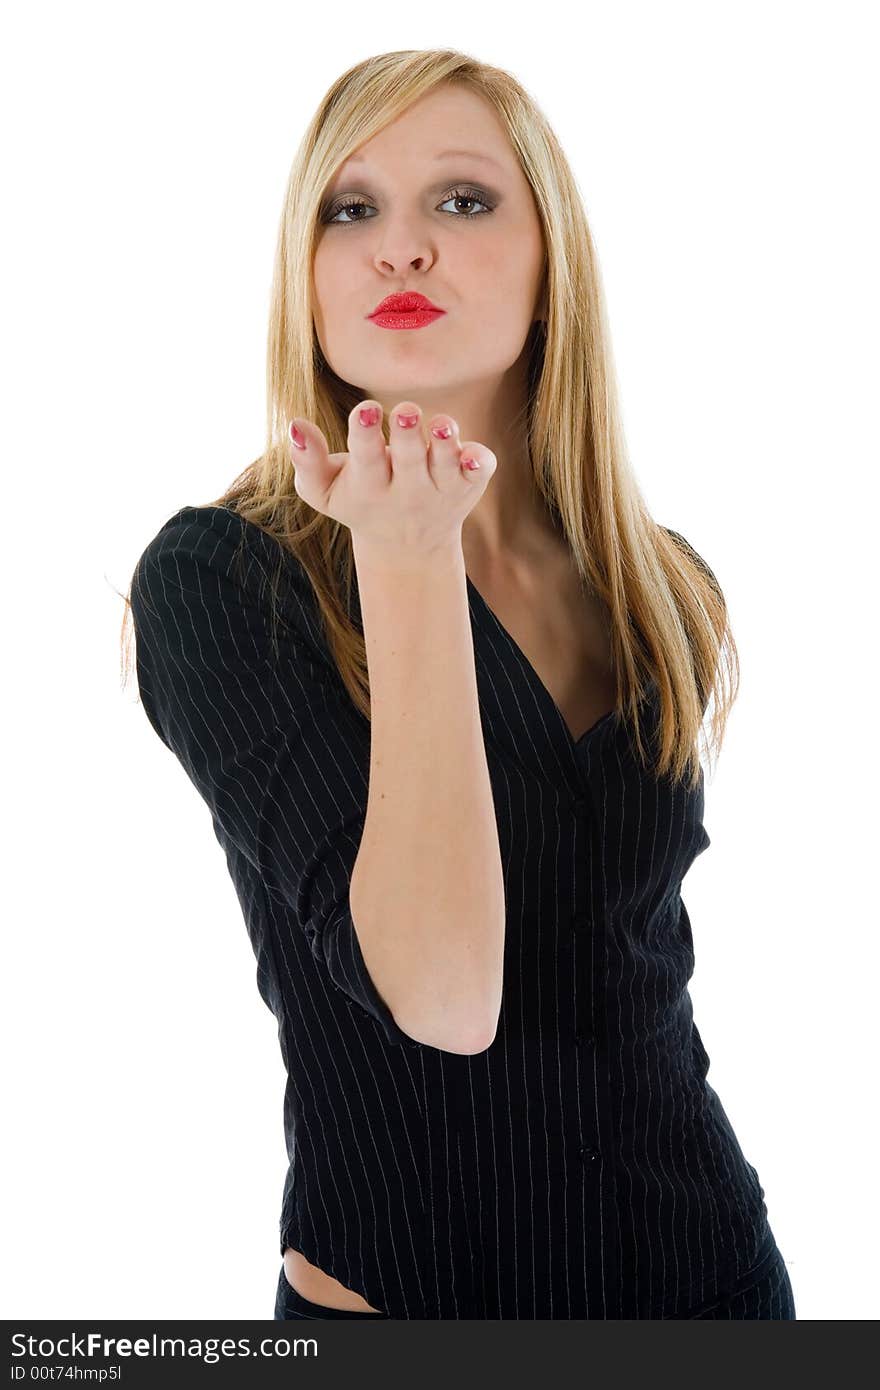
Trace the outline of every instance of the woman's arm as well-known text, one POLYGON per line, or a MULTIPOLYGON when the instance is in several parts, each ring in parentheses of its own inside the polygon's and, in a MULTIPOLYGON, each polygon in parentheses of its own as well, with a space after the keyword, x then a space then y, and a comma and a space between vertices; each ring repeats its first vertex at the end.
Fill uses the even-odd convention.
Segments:
POLYGON ((501 1002, 505 927, 504 885, 495 814, 481 725, 463 553, 459 539, 447 549, 405 563, 361 545, 353 540, 371 691, 371 752, 367 815, 351 882, 349 902, 367 968, 403 1030, 424 1044, 465 1055, 486 1049, 494 1038, 501 1002))
POLYGON ((328 1028, 327 1043, 334 1044, 333 1028, 321 1010, 339 994, 356 1016, 369 1015, 389 1045, 419 1045, 396 1022, 366 967, 350 911, 349 886, 365 822, 370 756, 370 726, 353 704, 321 639, 319 614, 308 577, 293 558, 285 567, 282 629, 271 637, 262 581, 278 560, 278 544, 226 507, 183 508, 161 528, 140 557, 133 578, 131 604, 137 640, 137 676, 142 703, 151 725, 175 756, 211 811, 215 832, 240 889, 244 862, 258 878, 277 938, 256 944, 263 990, 271 1008, 272 971, 290 969, 286 932, 298 929, 307 941, 326 994, 312 1001, 309 981, 302 981, 304 1010, 328 1028))

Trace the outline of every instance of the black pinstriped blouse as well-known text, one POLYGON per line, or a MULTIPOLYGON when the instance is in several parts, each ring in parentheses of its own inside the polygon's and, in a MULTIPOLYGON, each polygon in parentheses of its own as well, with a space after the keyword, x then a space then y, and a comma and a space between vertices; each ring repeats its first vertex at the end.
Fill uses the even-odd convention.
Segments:
MULTIPOLYGON (((641 770, 626 721, 607 714, 576 741, 532 665, 469 580, 467 586, 482 722, 504 868, 507 915, 502 1009, 496 1037, 484 1053, 464 1057, 417 1043, 398 1027, 367 971, 349 909, 348 887, 366 816, 371 726, 351 703, 325 642, 311 585, 298 563, 273 539, 226 507, 183 507, 164 524, 139 558, 131 585, 139 687, 144 710, 211 810, 256 956, 258 989, 276 1018, 287 1076, 283 1114, 289 1164, 283 1188, 279 1239, 393 1318, 675 1318, 750 1283, 773 1242, 762 1188, 706 1075, 710 1062, 694 1024, 688 985, 694 966, 691 924, 679 889, 691 862, 711 843, 702 823, 703 777, 693 793, 641 770), (264 583, 281 565, 283 594, 275 616, 264 583)), ((656 715, 656 685, 644 699, 649 730, 656 715)), ((352 617, 362 620, 355 585, 352 617)))

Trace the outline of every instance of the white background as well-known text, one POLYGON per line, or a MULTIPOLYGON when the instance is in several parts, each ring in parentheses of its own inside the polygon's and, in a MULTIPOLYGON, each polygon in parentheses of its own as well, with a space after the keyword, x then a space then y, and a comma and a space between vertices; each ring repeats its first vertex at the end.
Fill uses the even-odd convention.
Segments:
POLYGON ((26 5, 7 18, 0 77, 3 124, 4 646, 5 929, 2 1009, 6 1066, 2 1298, 4 1318, 271 1318, 280 1257, 276 1231, 285 1169, 282 1066, 275 1022, 257 993, 253 955, 209 813, 119 677, 120 600, 142 547, 177 508, 214 498, 263 448, 267 300, 283 187, 301 132, 329 84, 348 66, 382 50, 452 45, 514 72, 548 115, 575 170, 601 260, 630 454, 653 516, 686 536, 716 571, 730 606, 744 677, 719 765, 705 787, 709 847, 683 885, 697 950, 691 992, 715 1087, 766 1191, 770 1220, 793 1281, 799 1319, 876 1319, 877 926, 876 538, 878 270, 876 55, 867 3, 540 4, 533 22, 511 23, 509 5, 446 2, 436 19, 415 19, 413 6, 153 3, 26 5))

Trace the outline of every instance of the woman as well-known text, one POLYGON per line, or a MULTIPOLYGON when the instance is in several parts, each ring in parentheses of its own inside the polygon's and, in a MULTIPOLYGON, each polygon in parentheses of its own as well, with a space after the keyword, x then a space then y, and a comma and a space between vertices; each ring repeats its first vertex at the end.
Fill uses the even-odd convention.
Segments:
POLYGON ((147 716, 209 805, 255 948, 260 992, 276 1017, 288 1081, 284 1109, 289 1161, 282 1202, 276 1318, 795 1318, 788 1274, 768 1223, 763 1190, 711 1086, 687 988, 694 961, 690 923, 679 889, 689 865, 708 846, 697 740, 711 693, 717 744, 733 697, 722 688, 722 653, 736 673, 736 653, 718 580, 685 540, 651 520, 625 456, 599 272, 577 187, 547 121, 511 75, 445 49, 371 57, 335 82, 307 130, 290 176, 276 259, 269 351, 270 422, 265 451, 216 502, 178 510, 140 556, 131 585, 139 687, 147 716))

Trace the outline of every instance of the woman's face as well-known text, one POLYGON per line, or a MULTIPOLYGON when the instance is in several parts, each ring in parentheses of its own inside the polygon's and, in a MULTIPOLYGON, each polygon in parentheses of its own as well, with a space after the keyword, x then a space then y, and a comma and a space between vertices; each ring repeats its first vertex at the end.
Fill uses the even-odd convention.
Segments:
POLYGON ((472 393, 482 380, 489 392, 521 355, 532 322, 539 315, 545 261, 541 226, 531 190, 492 106, 473 92, 448 86, 425 96, 342 165, 325 190, 313 269, 316 334, 331 370, 389 409, 405 398, 430 409, 454 411, 456 394, 472 393), (417 290, 446 312, 421 328, 394 329, 378 326, 368 317, 386 295, 417 290), (442 154, 451 149, 470 153, 442 154))

